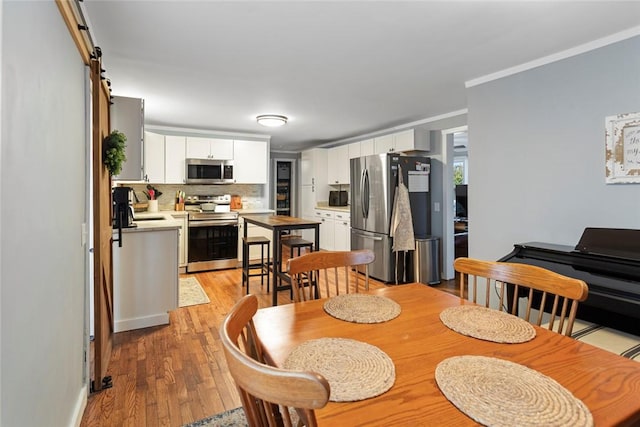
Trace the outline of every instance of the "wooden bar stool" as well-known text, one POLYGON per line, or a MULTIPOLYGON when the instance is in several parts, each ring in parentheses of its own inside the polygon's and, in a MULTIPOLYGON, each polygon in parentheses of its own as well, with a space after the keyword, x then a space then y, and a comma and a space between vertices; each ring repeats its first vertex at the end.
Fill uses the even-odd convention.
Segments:
POLYGON ((264 278, 266 275, 267 285, 267 292, 269 292, 270 282, 269 254, 270 248, 270 241, 267 237, 259 236, 252 237, 243 237, 243 248, 242 271, 242 285, 244 288, 246 280, 246 294, 249 294, 249 281, 251 277, 261 277, 261 287, 264 283, 264 278), (260 263, 251 263, 249 258, 250 254, 250 248, 255 245, 260 245, 261 251, 260 263), (261 270, 258 272, 251 273, 252 268, 261 270), (266 245, 266 258, 264 251, 266 245))

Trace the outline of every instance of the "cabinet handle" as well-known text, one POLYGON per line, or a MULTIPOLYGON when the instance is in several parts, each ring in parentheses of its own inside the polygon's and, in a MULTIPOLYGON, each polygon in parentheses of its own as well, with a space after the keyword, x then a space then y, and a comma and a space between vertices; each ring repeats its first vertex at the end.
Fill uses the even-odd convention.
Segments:
POLYGON ((316 180, 312 177, 312 185, 316 184, 315 183, 314 181, 316 180))

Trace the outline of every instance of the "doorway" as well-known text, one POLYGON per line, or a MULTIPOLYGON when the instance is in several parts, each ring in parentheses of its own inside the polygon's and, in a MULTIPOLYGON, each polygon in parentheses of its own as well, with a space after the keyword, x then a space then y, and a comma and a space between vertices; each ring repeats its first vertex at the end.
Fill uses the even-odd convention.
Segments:
POLYGON ((468 194, 468 169, 469 165, 468 152, 469 143, 467 126, 442 130, 442 158, 444 166, 443 177, 443 202, 444 208, 443 220, 442 275, 445 280, 455 279, 455 272, 453 266, 453 262, 456 256, 468 256, 468 244, 469 222, 467 198, 468 194))

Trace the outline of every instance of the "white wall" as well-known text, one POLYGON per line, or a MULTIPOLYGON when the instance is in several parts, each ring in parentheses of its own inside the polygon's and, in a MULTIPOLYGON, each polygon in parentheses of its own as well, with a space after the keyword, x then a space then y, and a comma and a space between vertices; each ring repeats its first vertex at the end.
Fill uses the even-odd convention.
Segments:
POLYGON ((554 63, 470 88, 468 92, 469 156, 469 193, 470 215, 469 254, 473 257, 495 260, 511 251, 514 243, 536 241, 573 245, 577 243, 585 227, 640 228, 640 184, 624 185, 605 185, 605 152, 604 129, 606 116, 640 111, 640 36, 554 63))
POLYGON ((82 376, 83 364, 85 277, 84 249, 81 245, 81 225, 85 217, 85 154, 84 65, 53 0, 33 2, 2 2, 2 93, 0 187, 2 198, 0 217, 1 245, 0 300, 2 357, 0 366, 2 399, 0 424, 4 426, 65 426, 74 424, 86 391, 82 376))

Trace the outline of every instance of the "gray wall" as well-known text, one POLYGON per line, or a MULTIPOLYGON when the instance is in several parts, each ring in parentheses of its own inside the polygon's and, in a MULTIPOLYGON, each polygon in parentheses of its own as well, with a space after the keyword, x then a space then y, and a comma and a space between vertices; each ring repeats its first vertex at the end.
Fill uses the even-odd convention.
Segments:
POLYGON ((514 243, 536 241, 575 245, 585 227, 640 228, 640 184, 605 185, 605 152, 604 129, 606 116, 640 111, 640 36, 554 63, 470 88, 468 92, 469 156, 469 197, 470 217, 469 256, 487 259, 496 259, 510 252, 514 243))
POLYGON ((4 426, 65 426, 74 424, 86 396, 86 389, 83 380, 83 355, 85 335, 85 249, 81 244, 81 225, 85 220, 85 67, 53 0, 34 2, 2 2, 2 96, 0 178, 2 201, 0 206, 1 258, 0 288, 1 340, 1 409, 0 424, 4 426))

